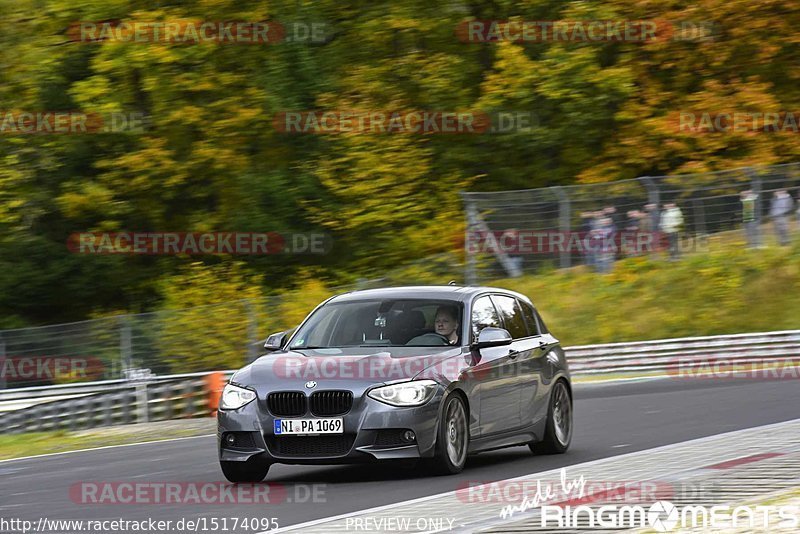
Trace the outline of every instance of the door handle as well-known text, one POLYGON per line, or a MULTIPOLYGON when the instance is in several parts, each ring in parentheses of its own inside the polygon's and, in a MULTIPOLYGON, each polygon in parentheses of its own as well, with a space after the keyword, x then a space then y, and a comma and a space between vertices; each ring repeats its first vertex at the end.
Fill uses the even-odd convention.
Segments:
POLYGON ((508 355, 510 357, 508 358, 515 359, 519 356, 519 351, 511 350, 510 351, 508 355))

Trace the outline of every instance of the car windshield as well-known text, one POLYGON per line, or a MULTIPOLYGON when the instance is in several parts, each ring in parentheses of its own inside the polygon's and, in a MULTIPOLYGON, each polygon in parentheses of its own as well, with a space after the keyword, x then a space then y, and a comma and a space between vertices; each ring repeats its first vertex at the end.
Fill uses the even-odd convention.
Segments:
POLYGON ((383 299, 346 302, 327 304, 316 311, 294 336, 289 349, 331 348, 370 346, 443 346, 460 344, 463 307, 461 303, 456 301, 425 299, 383 299), (439 324, 438 333, 435 322, 439 324))

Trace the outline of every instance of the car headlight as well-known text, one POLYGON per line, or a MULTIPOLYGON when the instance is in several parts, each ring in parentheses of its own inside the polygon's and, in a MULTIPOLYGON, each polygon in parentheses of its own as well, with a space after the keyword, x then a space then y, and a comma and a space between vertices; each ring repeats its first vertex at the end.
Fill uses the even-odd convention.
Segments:
POLYGON ((374 399, 394 406, 403 407, 418 406, 424 404, 430 400, 434 395, 439 384, 433 380, 419 380, 380 387, 373 389, 368 392, 368 396, 374 399))
POLYGON ((254 391, 229 383, 224 388, 221 399, 220 408, 224 410, 233 410, 241 408, 256 398, 256 394, 254 391))

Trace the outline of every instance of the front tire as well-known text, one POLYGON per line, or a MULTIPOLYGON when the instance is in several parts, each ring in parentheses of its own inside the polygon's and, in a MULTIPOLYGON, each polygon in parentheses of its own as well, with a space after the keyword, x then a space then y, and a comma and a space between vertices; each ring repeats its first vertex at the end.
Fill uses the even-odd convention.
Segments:
POLYGON ((565 381, 559 380, 553 387, 549 405, 544 438, 541 442, 528 445, 534 454, 561 454, 567 451, 571 442, 572 434, 572 402, 565 381))
POLYGON ((469 442, 468 424, 464 402, 458 394, 451 394, 445 402, 441 424, 439 425, 435 453, 432 464, 433 469, 436 473, 445 475, 456 474, 462 471, 465 466, 469 442))
POLYGON ((244 462, 220 461, 220 465, 225 478, 232 483, 255 483, 263 481, 269 470, 270 464, 259 460, 254 457, 244 462))

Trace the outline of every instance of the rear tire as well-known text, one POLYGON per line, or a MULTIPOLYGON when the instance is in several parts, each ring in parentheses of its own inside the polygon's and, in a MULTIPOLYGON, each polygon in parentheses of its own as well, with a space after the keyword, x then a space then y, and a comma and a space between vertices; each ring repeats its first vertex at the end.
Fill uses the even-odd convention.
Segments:
POLYGON ((528 444, 533 454, 561 454, 567 451, 571 442, 572 434, 572 403, 565 380, 559 380, 553 387, 549 405, 544 437, 541 442, 528 444))
POLYGON ((255 483, 263 481, 269 470, 271 465, 256 458, 252 458, 244 462, 220 461, 220 465, 225 478, 232 483, 255 483))
POLYGON ((443 412, 443 416, 437 432, 436 451, 430 464, 433 471, 438 474, 447 475, 456 474, 464 470, 469 442, 469 433, 466 407, 461 397, 457 394, 452 394, 446 399, 443 412))

